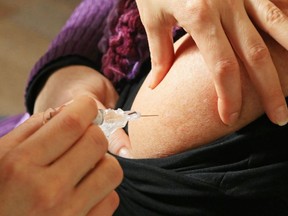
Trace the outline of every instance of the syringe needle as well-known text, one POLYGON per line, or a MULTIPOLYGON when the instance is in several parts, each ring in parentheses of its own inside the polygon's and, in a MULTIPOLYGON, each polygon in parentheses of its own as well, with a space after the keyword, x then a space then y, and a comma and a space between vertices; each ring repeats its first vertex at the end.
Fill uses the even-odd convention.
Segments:
POLYGON ((126 112, 128 116, 132 116, 135 115, 139 117, 137 118, 142 117, 151 117, 160 116, 158 115, 142 115, 141 113, 134 111, 124 111, 126 112))
POLYGON ((155 117, 160 115, 142 115, 141 113, 141 117, 155 117))

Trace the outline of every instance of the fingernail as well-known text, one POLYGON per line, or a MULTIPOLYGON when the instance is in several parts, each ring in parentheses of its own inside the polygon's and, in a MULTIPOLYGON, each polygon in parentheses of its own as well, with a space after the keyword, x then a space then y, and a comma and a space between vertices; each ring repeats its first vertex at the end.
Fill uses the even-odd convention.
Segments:
POLYGON ((58 112, 56 109, 52 108, 48 108, 47 110, 43 112, 42 123, 44 125, 55 116, 58 112))
POLYGON ((156 88, 157 84, 155 80, 151 80, 149 84, 149 88, 152 90, 156 88))
POLYGON ((148 82, 148 87, 151 89, 153 89, 154 86, 152 77, 150 75, 148 82))
POLYGON ((276 109, 275 113, 276 119, 276 124, 280 125, 278 126, 283 126, 287 124, 288 122, 288 113, 287 106, 283 105, 276 109))
POLYGON ((54 109, 59 112, 65 107, 72 103, 74 100, 71 100, 62 105, 56 108, 54 109))
POLYGON ((43 118, 42 122, 43 126, 45 124, 55 116, 61 111, 62 111, 63 107, 64 109, 65 107, 73 102, 73 100, 69 101, 66 103, 58 107, 54 108, 49 108, 45 111, 43 113, 43 118))
POLYGON ((131 158, 131 156, 129 152, 128 148, 124 147, 120 149, 118 154, 120 157, 127 158, 131 158))
POLYGON ((64 106, 66 106, 74 102, 73 98, 72 100, 69 101, 64 104, 64 106))
POLYGON ((152 73, 153 73, 151 70, 147 77, 148 88, 153 89, 154 82, 152 73))
POLYGON ((233 113, 229 116, 229 121, 228 125, 232 125, 237 121, 239 117, 239 113, 237 112, 233 113))

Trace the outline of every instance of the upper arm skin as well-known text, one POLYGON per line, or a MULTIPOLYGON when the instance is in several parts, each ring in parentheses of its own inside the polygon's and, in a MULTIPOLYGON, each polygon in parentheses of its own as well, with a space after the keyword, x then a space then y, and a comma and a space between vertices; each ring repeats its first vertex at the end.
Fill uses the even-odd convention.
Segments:
MULTIPOLYGON (((176 42, 175 47, 176 55, 176 59, 169 72, 157 88, 153 90, 149 89, 147 79, 142 86, 135 99, 132 109, 140 112, 144 114, 156 114, 160 116, 156 117, 144 118, 129 123, 129 136, 131 141, 132 151, 132 155, 136 158, 145 158, 162 157, 187 150, 205 144, 239 129, 251 122, 264 113, 260 102, 256 92, 249 80, 247 73, 239 60, 241 70, 243 103, 240 119, 235 125, 231 126, 224 125, 219 117, 217 109, 217 97, 211 76, 198 49, 190 37, 186 35, 176 42)), ((279 75, 284 93, 287 97, 288 91, 288 53, 274 41, 263 34, 271 54, 279 75)))

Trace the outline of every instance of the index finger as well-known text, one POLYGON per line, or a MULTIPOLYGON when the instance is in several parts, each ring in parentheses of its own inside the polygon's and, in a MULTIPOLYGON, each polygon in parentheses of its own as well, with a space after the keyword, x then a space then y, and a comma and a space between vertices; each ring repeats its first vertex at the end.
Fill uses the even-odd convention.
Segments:
POLYGON ((153 89, 154 88, 160 83, 168 72, 174 60, 174 52, 172 34, 172 29, 170 28, 162 27, 158 26, 157 28, 152 28, 146 27, 147 36, 150 52, 152 67, 152 69, 150 79, 150 83, 149 87, 153 89))
POLYGON ((206 24, 206 28, 202 28, 200 24, 192 26, 197 29, 189 31, 198 47, 204 59, 207 64, 208 68, 212 75, 213 80, 218 99, 218 109, 219 115, 223 123, 230 125, 234 124, 238 120, 242 104, 242 97, 241 86, 240 71, 238 62, 232 47, 225 33, 221 23, 218 19, 211 17, 206 24))
POLYGON ((42 127, 34 134, 26 140, 24 144, 20 146, 21 149, 28 153, 29 157, 37 164, 41 165, 45 165, 49 164, 55 160, 68 150, 84 133, 97 115, 98 109, 95 100, 87 96, 83 96, 76 99, 48 122, 42 127))

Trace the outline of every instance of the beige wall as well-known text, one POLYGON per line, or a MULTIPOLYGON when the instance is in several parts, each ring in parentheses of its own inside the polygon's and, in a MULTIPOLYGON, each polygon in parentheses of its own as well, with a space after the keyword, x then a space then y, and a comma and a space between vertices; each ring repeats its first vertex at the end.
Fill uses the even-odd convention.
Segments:
POLYGON ((11 115, 20 113, 25 111, 24 102, 24 91, 29 73, 34 64, 40 56, 44 53, 47 48, 47 46, 63 25, 75 7, 81 0, 10 0, 0 0, 0 115, 11 115))

